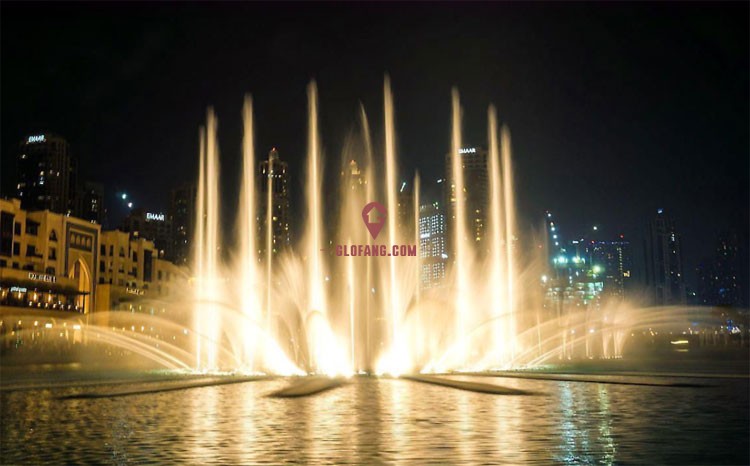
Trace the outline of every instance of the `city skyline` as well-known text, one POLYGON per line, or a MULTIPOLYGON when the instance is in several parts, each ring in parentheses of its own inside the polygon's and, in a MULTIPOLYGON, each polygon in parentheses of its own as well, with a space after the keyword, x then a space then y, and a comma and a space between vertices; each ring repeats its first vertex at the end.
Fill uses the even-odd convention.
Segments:
MULTIPOLYGON (((168 207, 162 212, 149 206, 135 205, 131 196, 124 192, 114 193, 115 212, 125 212, 119 221, 115 215, 109 224, 101 221, 113 216, 101 208, 104 190, 102 184, 80 180, 77 158, 70 156, 70 147, 65 138, 55 134, 39 134, 25 137, 18 146, 18 169, 14 195, 6 196, 21 199, 23 208, 31 211, 47 209, 54 212, 65 213, 99 223, 106 230, 118 230, 153 241, 160 257, 182 265, 192 265, 196 185, 192 183, 182 183, 176 188, 169 189, 171 201, 168 207), (36 174, 37 166, 50 172, 46 178, 43 171, 36 174)), ((567 240, 558 239, 559 227, 555 228, 548 210, 544 216, 549 258, 554 259, 558 254, 570 258, 587 257, 590 264, 598 248, 599 266, 614 259, 605 260, 604 256, 613 254, 612 246, 619 250, 619 269, 623 268, 623 254, 625 250, 630 298, 634 298, 633 289, 640 290, 642 301, 657 304, 681 303, 730 304, 742 305, 747 302, 747 290, 736 284, 747 276, 747 268, 740 265, 747 254, 747 248, 737 247, 733 248, 734 274, 717 274, 715 278, 705 277, 712 264, 708 255, 700 256, 695 267, 687 266, 682 248, 683 239, 671 214, 659 208, 656 215, 657 221, 668 224, 669 232, 654 233, 654 218, 649 219, 642 235, 628 238, 622 233, 614 234, 598 225, 574 232, 567 240), (678 236, 672 265, 659 265, 654 257, 656 237, 664 237, 665 245, 674 243, 675 232, 678 236), (725 296, 718 300, 720 283, 734 283, 729 301, 725 296), (665 280, 677 280, 672 287, 676 287, 664 297, 665 280), (576 250, 574 256, 570 256, 566 249, 576 250), (624 251, 617 243, 627 245, 624 251)), ((290 220, 290 213, 296 207, 289 202, 289 168, 274 146, 266 159, 260 159, 255 176, 258 216, 255 221, 260 239, 264 237, 266 204, 271 201, 267 194, 268 163, 272 160, 278 161, 280 170, 273 188, 274 224, 273 243, 279 243, 279 250, 292 245, 291 239, 303 225, 290 220)), ((488 251, 483 237, 487 234, 488 168, 487 149, 479 146, 461 148, 459 152, 467 179, 472 243, 476 241, 477 251, 488 251)), ((446 236, 450 238, 450 220, 455 214, 452 205, 453 191, 447 191, 447 184, 453 186, 449 177, 439 179, 432 186, 420 187, 420 211, 442 205, 439 216, 446 215, 446 236)), ((413 187, 402 178, 399 183, 399 227, 408 228, 413 187)), ((618 288, 614 293, 621 298, 626 295, 621 269, 618 278, 609 275, 606 286, 618 288)), ((733 235, 740 239, 742 232, 732 228, 716 231, 714 235, 733 235)), ((345 172, 359 173, 356 160, 351 159, 345 172)), ((521 240, 531 246, 538 231, 531 229, 532 235, 521 240)), ((437 285, 442 279, 435 283, 423 278, 426 289, 437 285)), ((445 159, 446 172, 450 170, 451 159, 448 153, 445 159)), ((258 250, 263 254, 266 242, 258 240, 258 250)), ((522 226, 518 233, 530 231, 522 226)), ((451 252, 449 245, 443 252, 451 252)))
MULTIPOLYGON (((380 80, 386 71, 392 76, 395 98, 397 147, 407 181, 418 168, 425 183, 444 176, 441 160, 449 145, 445 129, 449 127, 450 87, 456 84, 464 96, 465 145, 486 146, 484 106, 493 101, 513 132, 519 209, 522 226, 536 225, 544 211, 553 210, 581 231, 592 224, 632 238, 645 236, 646 220, 659 207, 672 213, 684 235, 688 275, 707 254, 717 231, 733 227, 746 236, 748 220, 747 97, 747 72, 741 58, 748 53, 741 20, 743 5, 688 6, 674 16, 654 6, 595 8, 583 5, 559 9, 571 25, 548 24, 547 10, 531 5, 443 5, 427 11, 415 5, 407 6, 398 19, 371 5, 365 34, 351 29, 364 12, 344 6, 331 9, 349 22, 323 18, 313 42, 302 41, 309 27, 296 22, 307 10, 301 5, 290 13, 268 5, 223 7, 210 11, 214 20, 257 9, 269 23, 246 28, 238 21, 223 22, 222 34, 239 39, 231 50, 215 49, 215 39, 202 35, 170 60, 158 61, 158 49, 182 39, 184 32, 199 22, 200 4, 169 12, 175 24, 156 21, 166 9, 146 20, 136 6, 97 6, 97 23, 87 22, 84 6, 52 6, 27 16, 27 7, 12 4, 3 11, 11 21, 2 33, 7 68, 2 88, 22 90, 4 95, 2 113, 14 116, 3 125, 2 186, 9 186, 11 148, 25 135, 52 130, 67 137, 82 167, 82 178, 106 184, 110 209, 116 193, 126 191, 137 201, 156 200, 155 209, 166 211, 169 194, 159 179, 167 172, 176 184, 195 180, 198 125, 208 103, 216 104, 223 169, 230 171, 239 163, 241 95, 251 91, 257 103, 257 153, 277 147, 290 164, 292 206, 300 204, 305 136, 304 83, 313 76, 320 86, 323 146, 329 160, 338 158, 361 99, 374 124, 373 135, 380 134, 380 80), (434 38, 448 60, 439 60, 408 40, 399 54, 390 48, 386 32, 417 16, 421 33, 432 34, 448 24, 456 24, 462 34, 434 38), (100 43, 90 64, 71 47, 85 33, 104 39, 114 32, 125 34, 129 41, 100 43), (690 38, 686 44, 670 39, 663 45, 670 53, 650 49, 652 35, 670 38, 670 30, 690 38), (588 28, 577 36, 568 32, 591 17, 612 28, 588 28), (340 46, 338 39, 348 32, 364 57, 340 46), (100 84, 84 92, 84 84, 95 77, 122 86, 116 95, 111 84, 100 84), (647 85, 629 70, 641 67, 655 71, 647 85), (54 18, 59 17, 81 22, 79 32, 69 31, 54 18), (570 82, 571 65, 587 70, 582 82, 570 82), (482 12, 502 13, 492 29, 480 16, 482 12), (327 49, 352 59, 336 67, 327 49), (640 12, 650 14, 636 29, 629 20, 640 12), (216 52, 214 68, 200 59, 209 50, 216 52), (725 32, 708 40, 704 31, 720 27, 725 32), (567 60, 581 45, 587 51, 577 60, 567 60), (248 68, 236 55, 265 66, 248 68), (425 101, 434 102, 435 112, 422 113, 425 101), (35 75, 39 86, 25 81, 26 72, 35 75), (124 30, 126 19, 144 27, 124 30), (29 46, 36 50, 34 61, 26 59, 29 46), (188 67, 187 56, 195 57, 195 69, 188 67), (533 39, 526 31, 543 31, 533 39), (146 160, 153 168, 141 170, 146 160)), ((233 209, 239 180, 227 176, 222 183, 228 209, 233 209)), ((335 177, 335 162, 323 167, 328 180, 335 177)))
POLYGON ((750 464, 750 360, 750 2, 215 2, 8 2, 0 3, 0 276, 0 464, 174 463, 179 464, 750 464))

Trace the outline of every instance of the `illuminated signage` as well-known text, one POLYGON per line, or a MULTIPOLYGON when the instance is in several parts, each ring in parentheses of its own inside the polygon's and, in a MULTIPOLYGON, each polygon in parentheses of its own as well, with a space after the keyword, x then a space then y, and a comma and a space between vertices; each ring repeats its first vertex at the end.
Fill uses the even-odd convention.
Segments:
POLYGON ((476 148, 463 148, 459 149, 459 154, 463 154, 476 153, 476 148))
POLYGON ((29 276, 29 279, 37 281, 41 281, 51 283, 55 283, 56 281, 56 276, 52 275, 44 274, 37 274, 39 273, 30 272, 28 276, 29 276))
POLYGON ((146 220, 149 221, 164 221, 165 219, 165 215, 163 214, 150 213, 146 213, 146 220))
POLYGON ((127 293, 136 295, 141 296, 145 294, 144 290, 139 289, 135 288, 131 288, 127 287, 126 290, 127 293))
POLYGON ((46 140, 44 135, 34 135, 28 137, 27 143, 36 143, 45 142, 46 140))
POLYGON ((14 286, 10 288, 10 292, 12 293, 14 292, 23 293, 27 292, 27 288, 23 287, 20 287, 14 286))

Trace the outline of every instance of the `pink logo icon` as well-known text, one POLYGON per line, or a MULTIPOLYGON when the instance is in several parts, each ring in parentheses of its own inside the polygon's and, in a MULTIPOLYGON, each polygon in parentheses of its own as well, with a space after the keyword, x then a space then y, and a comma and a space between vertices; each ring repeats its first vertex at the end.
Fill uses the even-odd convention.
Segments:
POLYGON ((377 202, 369 202, 364 208, 362 212, 362 217, 365 225, 373 238, 375 240, 384 225, 387 217, 387 210, 383 205, 377 202))

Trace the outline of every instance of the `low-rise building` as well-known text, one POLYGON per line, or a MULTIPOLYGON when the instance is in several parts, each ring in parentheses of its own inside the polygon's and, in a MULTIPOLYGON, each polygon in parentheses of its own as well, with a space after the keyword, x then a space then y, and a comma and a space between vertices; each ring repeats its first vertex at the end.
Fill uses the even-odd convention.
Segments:
POLYGON ((0 307, 4 314, 18 315, 19 308, 29 308, 37 311, 68 312, 86 314, 96 311, 131 309, 131 303, 151 299, 165 300, 178 289, 183 289, 188 283, 188 271, 158 257, 159 252, 152 241, 142 238, 134 238, 129 233, 116 230, 102 232, 100 225, 95 222, 45 210, 27 211, 21 208, 21 201, 17 199, 0 199, 0 307))
POLYGON ((0 199, 0 306, 25 307, 85 313, 93 311, 96 305, 94 291, 97 280, 97 267, 101 227, 95 223, 46 210, 28 212, 21 208, 21 201, 17 199, 0 199))

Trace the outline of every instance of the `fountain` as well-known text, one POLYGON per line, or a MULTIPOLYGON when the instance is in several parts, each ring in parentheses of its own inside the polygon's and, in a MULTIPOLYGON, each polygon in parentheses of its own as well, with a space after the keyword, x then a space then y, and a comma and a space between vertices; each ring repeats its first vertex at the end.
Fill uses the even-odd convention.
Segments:
MULTIPOLYGON (((414 257, 336 257, 330 253, 331 244, 419 244, 419 176, 414 176, 413 217, 399 223, 398 186, 394 100, 388 76, 384 82, 384 147, 382 158, 375 156, 365 109, 360 107, 361 134, 348 140, 342 159, 339 205, 334 209, 322 207, 323 163, 318 125, 318 96, 314 81, 308 87, 308 137, 305 227, 299 247, 281 252, 277 258, 271 252, 271 228, 266 228, 266 238, 256 238, 258 203, 267 202, 265 224, 271 225, 271 189, 266 199, 257 199, 253 169, 255 165, 252 99, 244 98, 243 179, 237 233, 238 259, 234 272, 219 260, 220 240, 219 232, 217 119, 210 108, 201 136, 198 210, 195 269, 195 348, 197 369, 210 371, 238 367, 249 372, 347 374, 361 371, 394 374, 507 368, 520 352, 516 319, 516 234, 509 131, 503 126, 499 136, 496 110, 491 106, 488 113, 490 239, 485 250, 479 250, 467 224, 467 195, 461 151, 462 135, 459 90, 452 90, 452 121, 450 169, 454 255, 450 264, 450 284, 437 292, 420 293, 419 260, 414 257), (374 199, 384 201, 388 211, 384 235, 370 241, 358 215, 363 206, 374 199), (218 301, 233 290, 240 290, 242 326, 229 325, 218 301), (230 347, 231 361, 218 360, 218 346, 230 347), (337 221, 333 238, 325 238, 324 225, 337 221), (266 257, 258 257, 257 241, 266 241, 266 257), (295 342, 292 353, 282 350, 290 344, 282 338, 295 342), (487 272, 491 281, 480 279, 487 272)), ((274 172, 270 166, 264 182, 270 183, 274 172)))
MULTIPOLYGON (((67 329, 75 328, 78 341, 134 353, 164 368, 202 373, 236 372, 247 375, 347 375, 365 373, 396 375, 430 373, 490 371, 538 366, 553 361, 621 357, 627 339, 646 329, 653 335, 675 328, 690 334, 703 332, 702 341, 712 338, 693 324, 707 319, 701 308, 643 308, 623 303, 602 306, 596 314, 574 309, 544 314, 530 296, 539 294, 538 283, 546 258, 527 255, 518 237, 514 193, 510 130, 500 125, 494 105, 487 111, 487 229, 480 239, 470 224, 469 196, 462 153, 462 110, 458 89, 451 90, 451 141, 447 179, 450 201, 447 211, 452 243, 445 286, 420 291, 420 257, 335 255, 336 246, 366 245, 389 248, 393 245, 413 245, 419 255, 420 177, 414 174, 411 206, 400 206, 394 98, 388 76, 384 82, 382 152, 375 149, 365 108, 360 105, 358 129, 351 134, 342 150, 337 205, 323 205, 325 159, 318 129, 318 96, 315 81, 308 86, 308 122, 304 216, 304 229, 296 247, 276 249, 272 229, 275 221, 272 188, 277 169, 271 156, 261 178, 256 175, 253 100, 245 95, 241 115, 243 123, 241 190, 234 232, 221 231, 219 122, 211 107, 199 132, 199 164, 193 274, 173 302, 163 304, 176 311, 169 314, 151 315, 112 311, 87 315, 85 323, 60 317, 67 329), (362 208, 374 200, 386 206, 387 214, 382 234, 372 237, 362 222, 362 208)), ((34 338, 43 333, 36 327, 15 330, 2 340, 6 348, 27 336, 34 338)))

